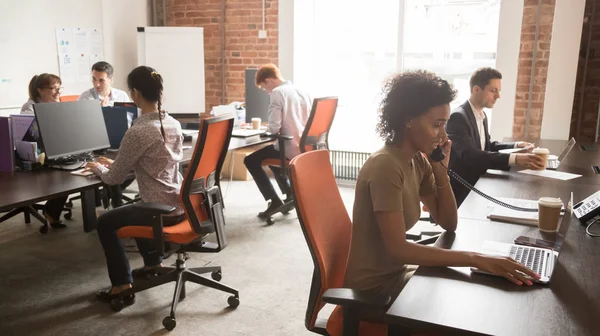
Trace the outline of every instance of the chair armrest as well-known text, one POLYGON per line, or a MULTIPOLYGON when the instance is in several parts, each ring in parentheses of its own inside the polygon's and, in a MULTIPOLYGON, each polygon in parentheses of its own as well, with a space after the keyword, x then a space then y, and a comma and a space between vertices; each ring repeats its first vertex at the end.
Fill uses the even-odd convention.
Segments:
POLYGON ((176 207, 168 205, 157 203, 135 203, 134 205, 136 209, 136 210, 141 211, 148 212, 157 215, 166 215, 172 213, 176 208, 176 207))
POLYGON ((288 135, 277 134, 269 133, 271 132, 268 132, 264 133, 264 136, 267 137, 274 139, 281 140, 287 140, 289 141, 293 139, 293 137, 288 135))
POLYGON ((157 252, 159 256, 164 256, 164 245, 163 230, 162 215, 166 215, 172 213, 177 207, 158 203, 136 203, 131 206, 135 207, 137 211, 146 212, 150 214, 154 217, 152 221, 153 235, 153 239, 156 246, 157 252))
POLYGON ((341 306, 348 307, 370 306, 373 307, 386 307, 391 301, 391 296, 383 294, 365 293, 357 290, 346 288, 330 288, 323 294, 322 298, 324 302, 341 306))

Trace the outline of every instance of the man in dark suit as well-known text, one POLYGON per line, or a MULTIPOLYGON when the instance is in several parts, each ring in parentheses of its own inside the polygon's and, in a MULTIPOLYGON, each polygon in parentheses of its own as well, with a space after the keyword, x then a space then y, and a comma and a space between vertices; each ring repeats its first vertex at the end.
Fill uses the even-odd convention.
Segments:
MULTIPOLYGON (((502 142, 492 141, 488 129, 488 120, 483 108, 493 108, 496 101, 500 96, 502 74, 493 68, 480 68, 474 72, 470 80, 471 94, 469 100, 455 109, 451 115, 446 127, 447 133, 452 142, 452 147, 450 159, 450 168, 472 185, 476 183, 481 175, 488 169, 508 170, 510 166, 517 166, 528 169, 539 169, 543 167, 544 163, 540 156, 528 153, 499 153, 498 150, 513 148, 522 148, 529 153, 533 148, 533 144, 526 142, 502 142)), ((458 207, 464 201, 470 190, 454 179, 450 179, 458 207)))

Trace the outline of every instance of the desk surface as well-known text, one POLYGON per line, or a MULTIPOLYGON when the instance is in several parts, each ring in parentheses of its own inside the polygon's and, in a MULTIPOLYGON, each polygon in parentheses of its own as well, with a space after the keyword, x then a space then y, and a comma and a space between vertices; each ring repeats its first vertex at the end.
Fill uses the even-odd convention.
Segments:
MULTIPOLYGON (((596 333, 600 326, 600 240, 587 236, 584 228, 577 219, 573 218, 550 285, 517 286, 501 278, 470 273, 469 268, 420 267, 390 308, 387 317, 390 322, 449 333, 509 335, 585 335, 596 333)), ((459 210, 459 220, 457 233, 444 233, 435 245, 443 248, 476 251, 486 239, 510 243, 518 236, 542 237, 537 227, 495 222, 485 219, 489 211, 490 202, 471 192, 459 210)), ((599 189, 598 183, 582 183, 582 178, 569 181, 554 181, 511 172, 494 172, 481 178, 475 187, 493 196, 534 199, 543 196, 554 195, 568 201, 569 192, 574 191, 574 201, 579 201, 599 189)), ((589 162, 600 159, 599 152, 587 152, 575 147, 560 170, 575 173, 574 169, 581 168, 589 162)), ((538 141, 539 145, 560 152, 565 143, 538 141)), ((596 181, 590 176, 588 181, 596 181)), ((550 236, 544 239, 554 239, 550 236)))
POLYGON ((13 174, 5 173, 0 174, 0 206, 0 210, 12 209, 20 206, 42 201, 58 196, 71 194, 100 185, 101 181, 97 178, 91 177, 76 176, 67 171, 63 171, 43 168, 37 171, 25 172, 17 172, 13 174))

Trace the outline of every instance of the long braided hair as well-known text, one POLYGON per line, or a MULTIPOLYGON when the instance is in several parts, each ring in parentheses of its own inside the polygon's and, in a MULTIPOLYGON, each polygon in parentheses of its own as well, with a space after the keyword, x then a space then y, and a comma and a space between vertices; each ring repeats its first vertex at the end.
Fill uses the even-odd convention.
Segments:
POLYGON ((127 78, 128 87, 130 91, 136 90, 148 101, 157 103, 158 107, 158 112, 161 129, 161 133, 164 141, 166 142, 166 136, 162 120, 166 114, 162 109, 163 80, 161 75, 153 68, 146 66, 139 66, 130 72, 127 78))

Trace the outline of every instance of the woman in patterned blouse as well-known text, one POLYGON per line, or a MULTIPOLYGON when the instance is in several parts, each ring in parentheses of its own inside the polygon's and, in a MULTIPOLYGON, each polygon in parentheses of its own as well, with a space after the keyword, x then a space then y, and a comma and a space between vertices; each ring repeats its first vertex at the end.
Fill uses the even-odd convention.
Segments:
MULTIPOLYGON (((179 197, 182 177, 178 169, 178 163, 182 160, 183 154, 182 146, 183 138, 180 123, 160 108, 163 89, 163 81, 161 75, 148 66, 140 66, 129 74, 127 80, 131 98, 140 109, 142 114, 125 134, 115 161, 103 158, 87 166, 108 185, 121 184, 133 170, 139 187, 139 194, 143 202, 160 203, 177 207, 172 215, 163 219, 163 224, 167 226, 176 224, 184 220, 184 212, 179 197)), ((124 248, 117 234, 118 229, 128 225, 151 225, 151 218, 143 212, 138 211, 137 204, 131 204, 109 211, 98 218, 98 234, 105 253, 109 276, 112 285, 110 289, 100 291, 96 293, 100 300, 109 302, 120 292, 132 287, 132 274, 124 248)), ((136 272, 140 274, 162 264, 162 257, 157 252, 152 241, 137 238, 137 244, 146 266, 136 272)), ((125 298, 125 304, 132 304, 135 298, 133 294, 125 298)))

